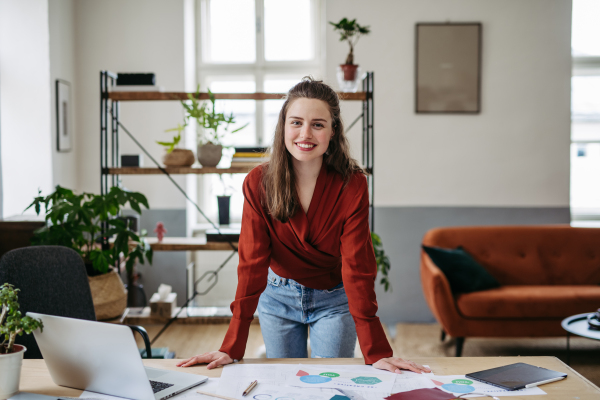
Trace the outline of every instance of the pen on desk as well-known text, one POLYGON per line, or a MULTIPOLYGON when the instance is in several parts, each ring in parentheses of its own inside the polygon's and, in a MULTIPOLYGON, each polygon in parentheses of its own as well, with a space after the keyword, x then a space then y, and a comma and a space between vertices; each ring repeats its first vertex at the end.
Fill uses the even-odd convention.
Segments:
POLYGON ((245 396, 250 393, 250 391, 255 388, 257 384, 257 380, 256 380, 251 383, 250 384, 243 393, 242 396, 245 396))

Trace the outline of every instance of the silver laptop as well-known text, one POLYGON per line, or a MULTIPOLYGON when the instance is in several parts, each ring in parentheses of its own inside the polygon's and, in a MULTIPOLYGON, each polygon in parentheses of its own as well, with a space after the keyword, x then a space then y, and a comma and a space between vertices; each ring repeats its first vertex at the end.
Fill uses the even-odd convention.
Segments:
POLYGON ((144 366, 132 332, 127 326, 54 316, 30 312, 26 315, 42 320, 44 327, 43 332, 36 330, 34 335, 52 378, 57 385, 80 389, 137 400, 159 400, 166 399, 204 382, 209 378, 204 376, 158 369, 144 366))

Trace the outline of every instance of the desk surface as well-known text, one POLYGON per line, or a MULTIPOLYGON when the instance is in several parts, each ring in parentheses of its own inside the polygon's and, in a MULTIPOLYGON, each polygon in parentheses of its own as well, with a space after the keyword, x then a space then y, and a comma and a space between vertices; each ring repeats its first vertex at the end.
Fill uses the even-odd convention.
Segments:
MULTIPOLYGON (((511 400, 521 399, 526 400, 554 400, 575 399, 580 400, 593 399, 600 400, 600 389, 555 357, 469 357, 453 358, 429 357, 412 359, 413 361, 430 366, 435 374, 444 375, 463 374, 518 362, 522 362, 567 373, 568 377, 562 381, 546 384, 540 387, 548 394, 544 396, 524 396, 502 397, 511 400)), ((20 386, 20 390, 24 391, 57 396, 66 396, 77 397, 81 394, 81 390, 59 387, 54 384, 43 360, 24 360, 20 386)), ((363 365, 363 359, 247 359, 241 362, 248 364, 282 363, 289 364, 323 364, 338 365, 345 364, 349 365, 354 364, 363 365)), ((145 365, 158 368, 177 370, 213 377, 220 377, 222 368, 207 370, 205 365, 182 369, 175 366, 178 360, 144 360, 145 365)))

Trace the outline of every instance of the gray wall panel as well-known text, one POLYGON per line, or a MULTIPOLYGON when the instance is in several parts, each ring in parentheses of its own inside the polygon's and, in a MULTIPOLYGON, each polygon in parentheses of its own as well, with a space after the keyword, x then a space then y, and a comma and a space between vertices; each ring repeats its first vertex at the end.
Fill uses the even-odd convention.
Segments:
MULTIPOLYGON (((186 292, 186 278, 187 252, 183 251, 162 251, 158 252, 154 252, 153 265, 144 264, 135 266, 141 274, 141 278, 140 283, 143 284, 148 301, 161 283, 170 284, 178 296, 178 305, 180 306, 185 302, 186 292)), ((165 227, 168 231, 165 236, 172 237, 186 237, 186 209, 151 209, 149 210, 144 210, 140 219, 140 223, 141 229, 147 229, 149 237, 157 237, 154 232, 157 222, 162 221, 165 227)))
POLYGON ((420 246, 423 235, 430 229, 443 226, 491 225, 518 225, 570 223, 570 212, 568 207, 552 208, 499 208, 477 207, 375 207, 375 232, 381 236, 385 251, 391 261, 390 279, 394 292, 385 293, 380 285, 376 284, 379 309, 378 314, 383 322, 390 324, 401 322, 434 322, 435 320, 428 307, 422 293, 419 268, 420 246))

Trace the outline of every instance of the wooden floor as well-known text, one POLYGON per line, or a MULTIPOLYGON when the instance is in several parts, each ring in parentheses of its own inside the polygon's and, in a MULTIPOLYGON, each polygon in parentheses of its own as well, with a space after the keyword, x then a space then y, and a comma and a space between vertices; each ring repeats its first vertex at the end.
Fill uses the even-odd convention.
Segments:
MULTIPOLYGON (((394 350, 394 356, 407 358, 416 357, 453 357, 455 349, 454 340, 448 337, 444 342, 440 342, 440 327, 436 324, 397 324, 391 332, 386 329, 388 339, 394 350)), ((463 355, 468 357, 487 356, 555 356, 566 362, 566 338, 529 338, 507 339, 486 339, 472 338, 465 341, 463 355)), ((174 324, 160 337, 153 347, 167 347, 176 353, 176 358, 185 358, 219 349, 227 329, 227 324, 208 324, 204 325, 174 324)), ((571 362, 570 366, 600 387, 600 342, 581 338, 571 338, 571 362)), ((250 327, 248 343, 245 358, 257 358, 264 357, 263 340, 259 325, 255 324, 250 327)), ((152 339, 162 327, 157 325, 144 326, 152 339)), ((357 345, 356 357, 362 356, 357 345)), ((141 342, 138 338, 138 346, 143 347, 141 342)))

